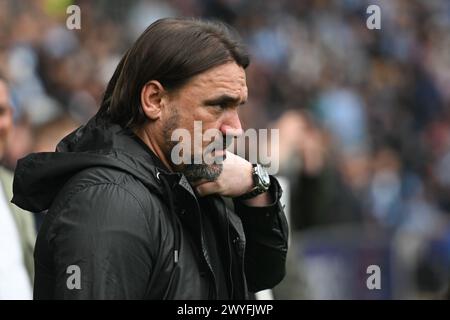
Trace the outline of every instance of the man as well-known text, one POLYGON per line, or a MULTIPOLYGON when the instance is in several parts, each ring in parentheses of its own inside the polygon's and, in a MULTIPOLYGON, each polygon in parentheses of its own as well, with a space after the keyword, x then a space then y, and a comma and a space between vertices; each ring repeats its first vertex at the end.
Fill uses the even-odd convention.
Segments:
MULTIPOLYGON (((34 298, 42 299, 247 299, 250 293, 275 286, 284 277, 287 248, 287 224, 279 202, 281 190, 275 179, 264 175, 264 170, 229 152, 222 163, 176 163, 171 152, 176 144, 171 138, 176 129, 184 129, 194 135, 194 121, 201 121, 203 131, 216 128, 223 136, 240 135, 242 130, 237 109, 248 97, 244 70, 249 64, 248 56, 233 34, 221 25, 189 19, 163 19, 151 24, 123 57, 107 87, 100 111, 95 117, 60 142, 55 153, 32 154, 19 162, 15 175, 13 203, 37 212, 49 209, 39 233, 35 251, 36 271, 34 298)), ((225 156, 225 151, 217 150, 213 157, 225 156)))
MULTIPOLYGON (((10 203, 12 196, 12 189, 13 177, 11 172, 0 166, 0 300, 9 299, 32 299, 33 251, 35 238, 34 221, 32 216, 29 212, 25 212, 10 203)), ((13 123, 12 110, 8 87, 3 77, 0 74, 0 159, 2 159, 5 151, 9 135, 11 131, 13 123)))

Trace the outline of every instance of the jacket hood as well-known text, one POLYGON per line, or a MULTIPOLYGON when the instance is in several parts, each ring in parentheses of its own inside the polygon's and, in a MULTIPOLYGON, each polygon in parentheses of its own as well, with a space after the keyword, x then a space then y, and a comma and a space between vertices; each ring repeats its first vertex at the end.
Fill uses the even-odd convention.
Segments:
POLYGON ((58 145, 55 152, 44 152, 31 154, 19 160, 15 172, 13 186, 14 195, 12 202, 23 209, 34 212, 40 212, 48 209, 58 192, 72 176, 85 169, 98 166, 114 168, 127 172, 139 180, 148 188, 158 194, 164 194, 164 189, 158 181, 157 176, 158 172, 169 174, 162 163, 142 141, 129 129, 124 129, 118 125, 94 117, 85 125, 78 128, 63 139, 58 145))

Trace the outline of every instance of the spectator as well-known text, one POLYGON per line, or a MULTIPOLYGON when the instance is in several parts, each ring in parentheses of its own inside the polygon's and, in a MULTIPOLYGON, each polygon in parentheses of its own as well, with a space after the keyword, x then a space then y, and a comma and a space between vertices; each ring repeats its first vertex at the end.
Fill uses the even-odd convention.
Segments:
MULTIPOLYGON (((33 265, 33 252, 35 237, 33 218, 31 214, 26 212, 11 204, 13 175, 3 167, 0 167, 0 272, 0 299, 31 299, 32 295, 33 265)), ((7 85, 4 79, 0 77, 0 157, 4 155, 5 148, 12 125, 12 110, 7 85)))

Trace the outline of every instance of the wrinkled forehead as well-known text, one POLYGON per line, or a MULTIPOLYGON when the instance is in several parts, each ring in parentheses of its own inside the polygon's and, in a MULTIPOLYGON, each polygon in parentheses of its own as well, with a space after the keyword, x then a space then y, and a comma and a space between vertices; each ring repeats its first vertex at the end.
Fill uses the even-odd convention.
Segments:
POLYGON ((207 96, 213 94, 229 94, 235 96, 239 96, 242 101, 246 101, 248 94, 248 90, 246 82, 246 77, 245 70, 240 66, 233 62, 232 62, 212 68, 192 78, 187 85, 189 88, 190 93, 203 96, 207 96))

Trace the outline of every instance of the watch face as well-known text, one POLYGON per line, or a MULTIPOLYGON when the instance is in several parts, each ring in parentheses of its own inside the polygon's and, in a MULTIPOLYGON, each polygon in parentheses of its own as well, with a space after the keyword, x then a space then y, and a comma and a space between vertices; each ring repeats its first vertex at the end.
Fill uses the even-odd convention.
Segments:
POLYGON ((268 173, 266 169, 260 165, 257 165, 257 173, 260 179, 260 182, 263 188, 268 188, 270 184, 270 178, 268 173))

